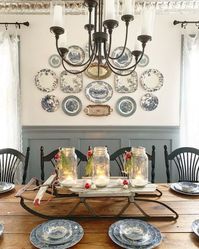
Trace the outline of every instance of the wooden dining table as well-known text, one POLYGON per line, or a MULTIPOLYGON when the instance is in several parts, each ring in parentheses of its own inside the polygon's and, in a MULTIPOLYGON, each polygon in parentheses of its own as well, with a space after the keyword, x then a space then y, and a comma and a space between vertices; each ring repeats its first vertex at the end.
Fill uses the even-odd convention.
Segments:
MULTIPOLYGON (((192 249, 199 248, 199 238, 193 233, 191 225, 194 220, 199 219, 199 196, 190 196, 177 193, 170 189, 169 184, 158 184, 158 189, 162 191, 162 196, 155 198, 166 204, 175 210, 179 215, 178 220, 148 220, 148 222, 156 227, 161 231, 163 238, 162 243, 156 248, 163 249, 192 249)), ((16 192, 23 186, 17 186, 11 191, 0 195, 0 223, 3 223, 5 228, 3 234, 0 238, 0 249, 24 249, 35 248, 31 243, 29 237, 33 228, 47 220, 26 211, 20 204, 20 198, 15 197, 16 192)), ((78 249, 98 249, 121 248, 109 238, 108 231, 111 224, 122 218, 79 218, 74 220, 78 222, 84 229, 84 235, 81 241, 72 248, 78 249)), ((124 198, 104 198, 102 201, 100 198, 92 200, 94 204, 100 212, 112 213, 118 209, 124 204, 124 198)), ((66 212, 67 208, 72 204, 73 200, 71 198, 67 203, 65 199, 60 199, 52 203, 50 199, 40 205, 42 206, 35 208, 46 210, 50 213, 55 215, 60 212, 66 212)), ((157 203, 141 202, 142 207, 151 214, 166 214, 170 211, 157 203)), ((131 205, 126 211, 129 216, 133 218, 135 215, 139 215, 139 210, 137 210, 135 206, 131 205)), ((82 206, 76 211, 80 214, 84 212, 84 207, 82 206)), ((140 214, 140 219, 142 215, 140 214)))

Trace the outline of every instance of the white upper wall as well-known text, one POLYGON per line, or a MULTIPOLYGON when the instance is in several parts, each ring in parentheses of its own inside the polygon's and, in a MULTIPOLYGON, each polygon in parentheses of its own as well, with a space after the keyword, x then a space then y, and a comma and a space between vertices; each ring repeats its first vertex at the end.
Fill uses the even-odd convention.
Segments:
MULTIPOLYGON (((83 86, 83 90, 79 93, 75 95, 81 99, 83 107, 82 111, 76 116, 71 117, 62 112, 61 103, 64 98, 69 95, 62 92, 59 87, 49 94, 56 95, 60 101, 60 107, 55 113, 49 113, 43 110, 41 106, 41 99, 47 94, 37 89, 34 82, 34 77, 38 71, 44 68, 52 69, 58 76, 63 71, 62 66, 55 70, 49 66, 48 61, 50 55, 56 53, 54 36, 49 30, 51 23, 49 15, 8 15, 0 18, 0 21, 30 21, 30 27, 22 27, 19 33, 21 38, 20 49, 20 63, 21 77, 22 99, 22 124, 26 126, 54 125, 59 126, 97 125, 120 126, 179 126, 180 94, 180 77, 181 55, 181 30, 180 26, 173 26, 173 19, 182 20, 194 19, 191 14, 174 14, 166 15, 157 15, 153 38, 152 42, 148 43, 146 49, 146 53, 149 57, 150 61, 147 67, 138 67, 136 70, 140 78, 141 73, 150 68, 158 69, 164 75, 164 85, 160 90, 154 93, 159 99, 159 106, 153 111, 149 112, 142 110, 139 103, 141 96, 147 92, 142 89, 140 85, 135 93, 125 94, 118 93, 114 90, 113 97, 106 103, 113 108, 113 112, 108 117, 90 117, 85 114, 83 110, 87 105, 92 104, 84 95, 84 90, 87 84, 94 81, 84 75, 83 86), (117 114, 115 106, 118 99, 123 96, 130 96, 134 98, 137 104, 137 110, 131 117, 123 117, 117 114)), ((66 16, 66 25, 68 37, 68 45, 78 45, 84 48, 87 43, 87 34, 83 27, 87 20, 86 16, 73 15, 75 16, 66 16)), ((113 49, 121 45, 124 40, 123 30, 124 24, 120 22, 120 27, 115 32, 113 36, 113 49)), ((136 33, 136 28, 140 17, 136 16, 135 20, 130 26, 128 47, 132 50, 134 47, 134 37, 136 33)), ((112 76, 104 80, 114 88, 114 77, 112 76)), ((5 28, 1 26, 1 31, 5 28)))

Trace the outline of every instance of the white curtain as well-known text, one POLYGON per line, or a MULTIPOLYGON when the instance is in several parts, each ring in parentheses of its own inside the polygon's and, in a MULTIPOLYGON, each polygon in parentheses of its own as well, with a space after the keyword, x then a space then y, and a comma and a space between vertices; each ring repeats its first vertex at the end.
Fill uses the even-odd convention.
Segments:
POLYGON ((181 93, 182 98, 181 105, 181 127, 180 142, 181 146, 186 146, 195 147, 199 149, 199 32, 196 34, 191 36, 187 34, 184 34, 183 53, 183 66, 182 89, 181 93))
MULTIPOLYGON (((14 35, 10 35, 7 30, 6 32, 0 32, 0 148, 7 148, 7 147, 16 149, 21 151, 21 135, 20 112, 20 95, 19 72, 19 65, 18 42, 19 40, 16 34, 14 35)), ((21 177, 21 169, 20 172, 17 172, 17 180, 20 181, 21 177)))

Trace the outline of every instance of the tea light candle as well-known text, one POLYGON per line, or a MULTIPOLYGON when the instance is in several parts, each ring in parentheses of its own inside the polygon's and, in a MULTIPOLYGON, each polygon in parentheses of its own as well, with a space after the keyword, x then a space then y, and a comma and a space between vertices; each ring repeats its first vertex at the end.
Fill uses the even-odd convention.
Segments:
POLYGON ((133 179, 131 180, 131 184, 137 187, 141 187, 145 186, 148 182, 146 179, 142 179, 144 178, 140 175, 138 175, 133 179))
POLYGON ((63 186, 68 187, 72 187, 75 183, 76 185, 76 179, 75 179, 70 175, 66 176, 62 179, 64 180, 60 180, 60 184, 63 186))
POLYGON ((132 180, 132 185, 135 185, 137 187, 144 187, 147 183, 147 181, 143 179, 140 178, 136 178, 132 180))
POLYGON ((98 187, 106 187, 107 186, 109 182, 109 178, 105 176, 97 176, 95 179, 95 185, 98 187))

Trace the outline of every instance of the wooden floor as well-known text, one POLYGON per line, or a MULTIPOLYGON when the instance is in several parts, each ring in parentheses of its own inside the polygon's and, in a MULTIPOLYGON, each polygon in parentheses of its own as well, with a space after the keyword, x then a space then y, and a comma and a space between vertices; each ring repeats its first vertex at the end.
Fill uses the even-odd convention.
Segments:
MULTIPOLYGON (((199 248, 199 238, 192 232, 191 225, 194 220, 199 218, 199 197, 189 196, 178 194, 170 190, 167 184, 160 184, 158 188, 163 192, 163 196, 158 199, 172 207, 179 215, 178 221, 149 221, 149 223, 159 228, 163 235, 163 240, 160 246, 156 247, 163 249, 192 249, 199 248)), ((0 223, 3 223, 5 227, 4 234, 0 238, 0 249, 23 249, 36 248, 29 242, 29 235, 32 229, 39 224, 45 221, 45 220, 29 213, 21 207, 19 203, 20 199, 15 197, 16 190, 21 186, 17 186, 16 189, 11 192, 0 195, 0 223)), ((117 220, 113 218, 99 219, 87 219, 86 218, 78 220, 84 229, 85 234, 82 240, 72 248, 81 249, 98 249, 121 248, 112 242, 107 233, 110 225, 117 220)), ((118 212, 126 200, 122 198, 113 199, 111 198, 104 198, 103 201, 95 199, 89 203, 96 208, 97 212, 104 213, 111 213, 118 212)), ((74 199, 67 201, 61 200, 44 202, 44 203, 36 209, 49 214, 66 213, 70 206, 74 205, 74 199)), ((151 214, 167 214, 170 212, 163 207, 153 203, 146 203, 142 202, 142 207, 151 214)), ((127 214, 139 214, 139 212, 133 205, 127 210, 127 214)), ((80 214, 86 212, 83 207, 81 207, 76 211, 80 214)), ((28 204, 32 205, 32 201, 28 204)))

